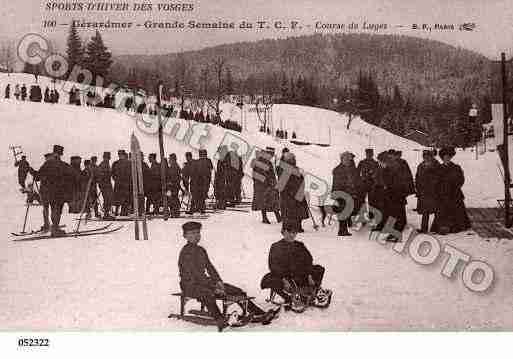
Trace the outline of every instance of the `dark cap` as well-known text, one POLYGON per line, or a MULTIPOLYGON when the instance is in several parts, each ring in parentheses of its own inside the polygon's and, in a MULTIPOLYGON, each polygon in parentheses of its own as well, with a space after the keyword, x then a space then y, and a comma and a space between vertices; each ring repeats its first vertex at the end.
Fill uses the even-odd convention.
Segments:
POLYGON ((109 152, 104 152, 103 154, 103 158, 109 158, 110 160, 111 156, 111 153, 109 152))
POLYGON ((372 148, 367 148, 365 151, 365 153, 372 154, 374 153, 374 149, 372 148))
POLYGON ((97 161, 98 157, 97 159, 97 156, 92 156, 90 159, 92 162, 97 161))
POLYGON ((282 227, 281 231, 282 233, 286 231, 287 232, 293 233, 297 233, 299 232, 297 226, 293 222, 289 221, 284 221, 282 227))
POLYGON ((70 161, 81 161, 81 157, 79 156, 71 156, 70 159, 70 161))
POLYGON ((62 146, 58 145, 54 145, 53 148, 53 153, 57 154, 62 156, 64 151, 64 148, 62 146))
POLYGON ((150 153, 148 157, 149 158, 155 158, 155 160, 157 156, 156 153, 150 153))
POLYGON ((454 157, 456 153, 454 147, 445 147, 441 149, 439 153, 440 158, 442 158, 445 156, 447 156, 454 157))
POLYGON ((84 165, 87 166, 91 164, 91 161, 89 160, 84 160, 84 165))
POLYGON ((200 222, 190 221, 188 222, 187 222, 182 225, 183 233, 185 233, 189 231, 198 230, 202 228, 202 224, 200 222))
POLYGON ((207 157, 207 150, 205 149, 200 149, 199 152, 199 156, 203 158, 206 157, 207 157))
POLYGON ((185 155, 187 157, 192 157, 192 153, 190 152, 186 152, 185 155))

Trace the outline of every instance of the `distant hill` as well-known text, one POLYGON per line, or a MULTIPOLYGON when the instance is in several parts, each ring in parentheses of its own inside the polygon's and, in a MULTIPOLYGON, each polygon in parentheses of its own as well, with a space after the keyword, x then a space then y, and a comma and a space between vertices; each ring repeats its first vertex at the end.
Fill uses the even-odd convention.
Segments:
POLYGON ((254 42, 244 42, 224 45, 193 51, 160 55, 125 55, 115 57, 115 77, 122 81, 126 78, 127 69, 136 68, 151 72, 172 83, 180 56, 191 66, 192 83, 197 83, 200 76, 201 68, 220 56, 227 60, 235 81, 243 80, 252 75, 258 78, 272 74, 284 74, 288 77, 296 78, 300 75, 304 78, 311 79, 318 87, 335 88, 354 87, 360 71, 372 72, 381 94, 391 95, 396 84, 400 90, 415 102, 428 99, 465 97, 480 98, 489 93, 490 62, 486 57, 475 52, 456 47, 437 41, 397 35, 342 34, 332 35, 323 35, 318 34, 277 40, 271 39, 254 42))

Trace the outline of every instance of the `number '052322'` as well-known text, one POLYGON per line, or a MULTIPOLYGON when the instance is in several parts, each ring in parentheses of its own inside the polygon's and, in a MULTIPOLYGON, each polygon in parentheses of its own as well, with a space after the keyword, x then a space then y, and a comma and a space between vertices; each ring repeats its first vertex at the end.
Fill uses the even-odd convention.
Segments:
POLYGON ((49 345, 49 339, 45 338, 19 338, 18 341, 18 346, 21 347, 48 347, 49 345))

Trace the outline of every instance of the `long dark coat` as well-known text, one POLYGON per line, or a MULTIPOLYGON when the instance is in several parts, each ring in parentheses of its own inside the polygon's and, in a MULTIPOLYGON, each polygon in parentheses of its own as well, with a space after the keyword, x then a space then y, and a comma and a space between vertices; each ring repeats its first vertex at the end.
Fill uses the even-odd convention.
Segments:
POLYGON ((126 205, 130 203, 132 194, 131 164, 128 159, 120 159, 122 160, 115 161, 112 166, 112 177, 115 181, 114 190, 114 205, 126 205))
POLYGON ((417 198, 418 198, 417 207, 418 214, 430 214, 435 213, 437 208, 439 199, 438 194, 438 190, 440 174, 440 164, 436 161, 424 161, 418 166, 415 179, 417 198))
MULTIPOLYGON (((292 222, 299 221, 309 218, 308 205, 304 193, 304 176, 300 173, 299 168, 295 166, 291 166, 292 173, 288 179, 280 194, 280 207, 283 220, 292 222)), ((282 176, 286 175, 283 171, 282 176)))
POLYGON ((443 234, 450 233, 456 233, 471 228, 471 224, 467 214, 464 202, 464 196, 461 188, 464 183, 464 175, 463 171, 459 165, 450 162, 447 164, 442 164, 440 170, 440 179, 438 185, 438 190, 439 204, 432 227, 432 231, 443 234))
POLYGON ((279 193, 275 186, 277 181, 275 171, 271 161, 263 157, 259 157, 251 162, 253 183, 253 193, 252 210, 257 211, 267 211, 272 212, 280 210, 280 204, 279 193))
POLYGON ((72 188, 78 180, 73 171, 70 165, 58 159, 50 159, 45 162, 38 171, 38 178, 41 182, 41 187, 44 188, 45 196, 49 203, 56 202, 69 202, 72 198, 72 188))
POLYGON ((227 179, 226 197, 227 201, 234 202, 241 200, 241 195, 242 179, 244 175, 243 170, 243 165, 242 158, 232 151, 228 153, 227 158, 228 164, 226 181, 227 179))
MULTIPOLYGON (((333 171, 333 177, 332 190, 333 192, 340 191, 344 192, 348 194, 352 197, 353 201, 353 214, 359 213, 358 212, 362 203, 361 198, 361 180, 358 169, 353 164, 346 166, 341 163, 335 167, 333 171)), ((347 205, 344 198, 338 198, 340 205, 347 205)))
POLYGON ((180 286, 185 295, 192 297, 197 298, 213 295, 216 283, 222 280, 221 279, 217 271, 211 262, 206 251, 203 247, 189 243, 184 246, 180 252, 178 262, 180 278, 180 286))

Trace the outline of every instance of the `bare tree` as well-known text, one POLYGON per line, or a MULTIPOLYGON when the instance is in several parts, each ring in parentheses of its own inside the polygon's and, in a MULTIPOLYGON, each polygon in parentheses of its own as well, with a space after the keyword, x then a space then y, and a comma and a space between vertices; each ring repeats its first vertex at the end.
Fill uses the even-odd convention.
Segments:
POLYGON ((191 96, 192 92, 192 86, 191 75, 193 72, 193 67, 187 62, 185 60, 183 55, 179 54, 176 62, 174 67, 175 69, 175 92, 180 98, 180 104, 181 110, 183 110, 186 96, 191 96))
POLYGON ((212 109, 215 113, 216 121, 220 121, 221 110, 220 105, 226 94, 225 72, 228 71, 228 64, 224 58, 218 58, 204 68, 200 76, 203 86, 203 95, 206 100, 208 108, 212 109), (211 78, 213 78, 213 84, 210 83, 211 78))
POLYGON ((12 42, 11 41, 7 41, 3 43, 2 44, 0 48, 0 65, 5 68, 5 69, 8 73, 12 72, 15 61, 14 50, 14 46, 12 42))

